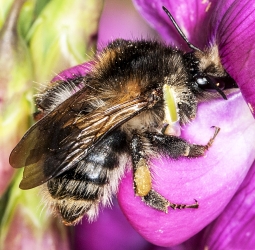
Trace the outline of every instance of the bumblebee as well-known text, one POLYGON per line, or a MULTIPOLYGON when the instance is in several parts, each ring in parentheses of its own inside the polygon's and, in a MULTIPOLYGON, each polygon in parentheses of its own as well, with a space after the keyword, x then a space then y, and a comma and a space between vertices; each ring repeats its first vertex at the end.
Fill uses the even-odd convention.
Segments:
POLYGON ((15 168, 24 168, 23 178, 20 184, 20 189, 28 189, 43 185, 47 203, 53 212, 61 216, 65 225, 75 225, 85 214, 91 222, 97 217, 100 205, 104 206, 110 203, 113 195, 117 193, 119 181, 125 173, 127 162, 131 160, 133 169, 134 191, 146 205, 166 213, 169 207, 174 208, 198 208, 198 202, 188 205, 175 204, 169 201, 153 189, 149 160, 154 157, 165 155, 175 159, 182 157, 200 157, 208 150, 220 129, 216 127, 214 134, 206 145, 191 144, 180 137, 180 130, 181 126, 193 120, 196 115, 198 102, 205 101, 221 96, 226 99, 224 88, 233 87, 234 83, 221 64, 216 44, 202 51, 190 43, 180 29, 167 9, 162 7, 192 51, 188 53, 170 46, 154 41, 141 40, 135 41, 118 39, 109 44, 96 58, 90 66, 89 73, 82 77, 78 76, 73 78, 54 82, 37 96, 36 104, 39 111, 37 116, 42 118, 29 129, 11 153, 10 164, 15 168))

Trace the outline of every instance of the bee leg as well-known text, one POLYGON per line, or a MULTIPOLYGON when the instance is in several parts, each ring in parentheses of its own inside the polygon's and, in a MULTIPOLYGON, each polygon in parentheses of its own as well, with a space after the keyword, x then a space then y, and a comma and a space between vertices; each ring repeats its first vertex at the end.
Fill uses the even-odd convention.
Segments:
POLYGON ((187 156, 190 157, 196 157, 203 156, 205 152, 206 151, 211 147, 214 141, 220 130, 221 129, 217 127, 213 127, 215 128, 215 131, 213 137, 211 138, 210 139, 206 145, 189 144, 189 152, 187 156))
POLYGON ((171 203, 167 199, 157 192, 152 188, 152 179, 149 167, 146 160, 146 155, 143 144, 141 136, 135 134, 132 139, 131 146, 132 158, 134 177, 134 184, 135 194, 141 197, 143 202, 144 202, 149 206, 155 209, 162 211, 166 213, 168 212, 168 207, 175 209, 194 208, 198 208, 198 203, 192 204, 191 205, 171 203))
MULTIPOLYGON (((156 209, 167 213, 169 207, 175 209, 194 208, 198 208, 199 206, 198 202, 195 199, 195 203, 190 205, 173 203, 169 201, 161 195, 154 190, 152 188, 150 171, 145 159, 145 155, 143 147, 142 142, 138 135, 135 135, 132 140, 131 146, 132 150, 132 155, 134 170, 134 181, 135 193, 140 196, 141 196, 143 201, 148 205, 156 209)), ((220 130, 219 128, 215 127, 215 131, 213 136, 206 145, 191 144, 181 138, 173 136, 164 135, 156 133, 147 133, 143 135, 147 138, 152 145, 160 152, 172 158, 187 157, 199 157, 204 155, 205 151, 209 149, 212 146, 213 142, 220 130)))
POLYGON ((212 145, 214 141, 220 130, 220 128, 216 127, 215 126, 215 131, 213 137, 209 140, 207 144, 205 145, 192 144, 179 137, 172 136, 155 133, 146 133, 146 137, 157 151, 172 158, 176 159, 180 157, 200 157, 204 155, 205 151, 207 151, 212 145))
POLYGON ((194 204, 187 205, 185 204, 179 204, 173 203, 167 200, 154 190, 151 190, 146 196, 142 197, 142 200, 148 205, 154 208, 155 209, 162 211, 166 213, 168 212, 168 207, 170 207, 173 209, 177 209, 194 208, 198 208, 199 206, 199 205, 196 199, 194 204), (164 200, 161 199, 163 198, 164 200))
POLYGON ((136 195, 141 197, 144 202, 148 205, 154 208, 162 211, 167 212, 168 208, 170 204, 169 201, 152 189, 152 179, 149 167, 146 160, 146 156, 141 136, 137 134, 134 134, 131 143, 131 151, 133 167, 134 189, 136 195))

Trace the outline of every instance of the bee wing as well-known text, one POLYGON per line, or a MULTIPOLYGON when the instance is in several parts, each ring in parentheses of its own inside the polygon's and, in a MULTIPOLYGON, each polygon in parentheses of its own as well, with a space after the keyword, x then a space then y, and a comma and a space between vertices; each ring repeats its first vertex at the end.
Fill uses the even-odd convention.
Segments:
POLYGON ((88 152, 95 146, 98 141, 115 128, 136 115, 148 106, 148 102, 138 98, 118 104, 116 101, 96 110, 82 114, 88 104, 84 99, 86 97, 84 92, 80 91, 65 101, 31 127, 13 150, 10 156, 10 164, 15 168, 25 167, 22 180, 20 184, 20 189, 29 189, 40 185, 52 178, 57 176, 71 168, 85 157, 88 152))

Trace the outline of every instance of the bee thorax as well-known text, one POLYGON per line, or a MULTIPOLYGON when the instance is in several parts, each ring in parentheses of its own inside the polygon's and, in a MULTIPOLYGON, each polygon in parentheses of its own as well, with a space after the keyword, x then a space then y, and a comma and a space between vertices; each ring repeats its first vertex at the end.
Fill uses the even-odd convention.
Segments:
POLYGON ((122 131, 126 132, 128 135, 132 135, 132 132, 135 131, 142 133, 146 131, 154 132, 159 131, 159 128, 162 127, 164 116, 164 112, 162 107, 158 107, 158 108, 151 109, 143 112, 137 116, 131 119, 127 122, 121 126, 122 131))

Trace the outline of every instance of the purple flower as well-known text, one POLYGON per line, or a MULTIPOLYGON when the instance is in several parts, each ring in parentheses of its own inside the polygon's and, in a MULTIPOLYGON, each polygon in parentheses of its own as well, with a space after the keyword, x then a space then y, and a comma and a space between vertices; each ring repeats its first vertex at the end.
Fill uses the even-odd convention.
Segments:
MULTIPOLYGON (((254 24, 255 8, 252 1, 206 1, 134 0, 135 5, 141 14, 162 37, 166 43, 172 43, 181 48, 188 50, 186 46, 162 9, 162 4, 170 11, 189 39, 193 44, 202 49, 214 43, 218 45, 221 58, 223 65, 227 71, 236 81, 241 91, 229 95, 227 101, 220 99, 199 105, 197 116, 195 120, 183 128, 182 137, 193 143, 200 144, 206 144, 214 132, 211 126, 220 126, 221 130, 214 143, 205 156, 200 158, 172 160, 165 157, 160 159, 153 159, 151 163, 154 176, 153 185, 156 190, 172 202, 190 204, 197 198, 200 205, 199 209, 171 210, 166 214, 152 209, 144 205, 139 198, 134 195, 132 179, 132 173, 128 172, 121 182, 118 197, 119 204, 124 214, 134 229, 148 241, 156 245, 168 247, 181 244, 172 249, 235 249, 251 249, 255 244, 255 236, 253 227, 255 210, 253 205, 255 184, 253 163, 255 158, 255 123, 251 113, 255 108, 255 89, 253 81, 255 73, 253 65, 255 61, 255 51, 253 47, 255 39, 255 29, 254 24)), ((125 223, 117 211, 110 212, 106 209, 106 214, 101 214, 98 222, 91 226, 86 223, 76 228, 76 238, 80 247, 84 244, 90 249, 97 249, 94 245, 97 240, 106 240, 107 236, 111 236, 109 242, 105 242, 106 245, 111 243, 111 249, 116 249, 127 241, 133 250, 144 248, 157 249, 146 243, 125 223), (84 230, 94 230, 98 232, 105 229, 107 233, 100 239, 100 235, 93 240, 93 236, 86 238, 84 230)), ((72 69, 72 74, 83 74, 82 68, 87 66, 72 69)), ((60 77, 64 77, 71 72, 66 71, 60 77)))
MULTIPOLYGON (((154 184, 155 189, 173 202, 192 202, 192 198, 198 199, 201 207, 197 210, 169 211, 168 216, 151 210, 141 204, 139 198, 135 198, 129 188, 132 187, 131 174, 122 181, 118 197, 123 211, 135 229, 148 240, 158 245, 169 246, 182 242, 201 230, 219 216, 217 225, 223 230, 220 224, 221 218, 226 219, 226 207, 230 200, 234 198, 241 208, 241 200, 235 195, 240 185, 243 181, 254 159, 255 154, 254 135, 254 122, 240 94, 231 95, 228 101, 217 100, 213 102, 200 104, 196 121, 186 126, 182 136, 196 143, 206 143, 212 133, 211 126, 220 126, 221 131, 214 144, 207 154, 205 158, 189 159, 183 159, 176 161, 166 159, 154 162, 155 179, 154 184)), ((200 1, 149 1, 136 0, 135 4, 140 12, 162 36, 166 42, 178 41, 178 35, 162 11, 162 5, 169 9, 189 38, 191 42, 202 49, 212 43, 218 44, 223 65, 230 75, 235 79, 251 109, 255 106, 255 88, 253 82, 252 71, 254 60, 252 48, 255 37, 253 22, 251 16, 255 9, 249 1, 244 2, 234 1, 216 1, 204 3, 200 1)), ((218 230, 216 227, 210 231, 209 238, 204 240, 204 246, 212 247, 211 242, 214 242, 213 232, 218 230)), ((222 237, 223 241, 218 243, 218 249, 222 247, 226 238, 222 237)), ((228 241, 234 240, 234 235, 229 235, 228 241)), ((225 230, 231 234, 231 231, 225 226, 225 230)), ((244 246, 244 242, 240 242, 240 246, 244 246)), ((228 219, 233 219, 231 215, 228 219)))

